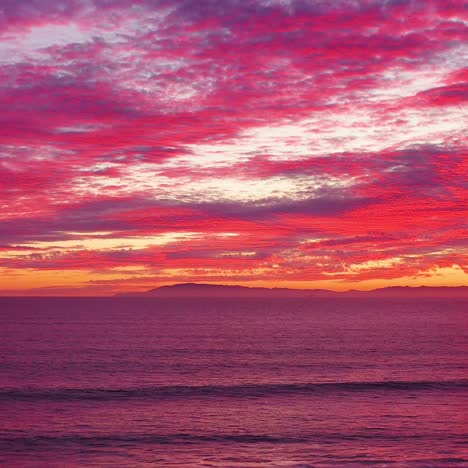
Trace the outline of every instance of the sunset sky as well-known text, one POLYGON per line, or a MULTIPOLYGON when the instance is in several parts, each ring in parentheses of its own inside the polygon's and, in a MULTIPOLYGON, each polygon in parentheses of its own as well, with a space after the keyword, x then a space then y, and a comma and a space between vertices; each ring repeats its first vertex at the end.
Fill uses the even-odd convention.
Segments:
POLYGON ((306 288, 367 289, 389 285, 468 285, 468 137, 468 14, 463 0, 353 0, 1 0, 0 9, 0 294, 103 295, 123 291, 137 291, 178 282, 195 282, 306 288))

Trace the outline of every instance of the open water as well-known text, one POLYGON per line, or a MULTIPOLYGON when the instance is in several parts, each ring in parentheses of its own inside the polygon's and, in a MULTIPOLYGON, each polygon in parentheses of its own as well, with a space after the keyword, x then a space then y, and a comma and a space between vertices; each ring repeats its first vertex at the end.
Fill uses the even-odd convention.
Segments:
POLYGON ((10 467, 326 467, 468 467, 467 423, 468 385, 466 358, 468 300, 311 299, 307 300, 215 300, 203 301, 145 298, 0 298, 0 466, 10 467))

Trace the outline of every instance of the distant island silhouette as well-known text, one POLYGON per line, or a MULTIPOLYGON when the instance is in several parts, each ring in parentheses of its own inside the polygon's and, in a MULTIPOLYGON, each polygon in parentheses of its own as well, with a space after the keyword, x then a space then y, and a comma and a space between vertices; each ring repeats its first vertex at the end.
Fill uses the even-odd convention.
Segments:
POLYGON ((362 298, 372 297, 379 298, 422 298, 426 297, 433 298, 468 298, 468 287, 464 286, 454 287, 434 287, 422 286, 418 287, 396 286, 380 288, 368 291, 352 290, 340 292, 322 289, 305 289, 271 288, 195 283, 179 283, 160 287, 141 292, 132 292, 118 293, 117 296, 124 297, 196 298, 315 298, 345 298, 349 297, 362 298))

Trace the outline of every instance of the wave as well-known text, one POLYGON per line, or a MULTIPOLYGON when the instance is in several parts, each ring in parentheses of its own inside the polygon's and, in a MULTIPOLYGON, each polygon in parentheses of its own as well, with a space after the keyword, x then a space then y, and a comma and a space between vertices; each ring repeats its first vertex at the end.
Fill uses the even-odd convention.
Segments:
POLYGON ((76 434, 71 435, 49 436, 15 437, 0 437, 0 446, 14 443, 35 446, 44 446, 57 444, 61 445, 69 443, 71 444, 94 445, 110 445, 130 443, 167 444, 184 444, 205 442, 238 443, 278 443, 282 444, 303 443, 310 439, 303 437, 288 437, 274 436, 263 434, 215 434, 207 435, 183 434, 177 434, 159 435, 155 434, 111 435, 91 436, 76 434))
POLYGON ((468 389, 468 378, 458 380, 436 381, 391 381, 369 382, 327 382, 296 384, 256 384, 189 386, 160 386, 133 388, 45 388, 0 389, 0 401, 11 400, 41 400, 64 401, 97 400, 107 401, 140 399, 145 400, 158 400, 178 398, 260 398, 279 395, 305 395, 317 393, 342 392, 350 393, 359 392, 410 391, 428 391, 433 390, 455 391, 468 389))
MULTIPOLYGON (((397 442, 412 440, 427 440, 441 441, 437 435, 426 433, 419 434, 375 433, 360 432, 352 434, 338 432, 331 433, 309 433, 296 436, 289 436, 262 434, 195 434, 187 433, 165 434, 89 434, 35 435, 30 436, 22 435, 13 436, 0 434, 0 450, 27 450, 48 449, 55 447, 65 448, 76 445, 90 447, 112 447, 147 444, 154 445, 178 444, 185 445, 205 443, 240 444, 302 444, 321 441, 331 444, 336 443, 342 444, 347 442, 358 441, 363 442, 373 440, 383 440, 397 442)), ((463 435, 457 434, 445 434, 444 437, 454 442, 463 443, 464 439, 463 435)))

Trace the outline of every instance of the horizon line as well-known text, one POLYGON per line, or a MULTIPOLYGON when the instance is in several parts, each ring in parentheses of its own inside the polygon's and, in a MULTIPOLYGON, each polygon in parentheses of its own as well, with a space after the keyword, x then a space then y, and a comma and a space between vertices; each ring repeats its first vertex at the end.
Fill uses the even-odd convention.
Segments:
POLYGON ((296 288, 277 286, 270 287, 264 286, 247 286, 240 284, 233 284, 186 282, 166 284, 152 288, 137 291, 125 290, 104 294, 78 294, 69 294, 65 293, 45 294, 47 289, 56 289, 52 287, 44 288, 44 294, 40 294, 40 290, 36 289, 32 290, 32 294, 23 294, 17 294, 13 291, 9 291, 5 295, 0 289, 0 298, 19 298, 23 297, 28 298, 63 298, 67 297, 74 298, 106 298, 132 296, 137 297, 141 295, 144 297, 151 297, 150 292, 158 290, 162 288, 169 288, 177 286, 207 286, 227 288, 242 288, 248 290, 256 290, 273 291, 282 290, 296 292, 313 292, 317 291, 337 294, 339 295, 353 292, 364 293, 372 293, 377 291, 397 289, 414 290, 437 290, 441 289, 446 290, 464 288, 468 289, 468 285, 447 285, 437 286, 419 285, 415 286, 407 285, 395 285, 379 287, 371 289, 362 289, 354 288, 343 290, 336 290, 325 288, 296 288))

